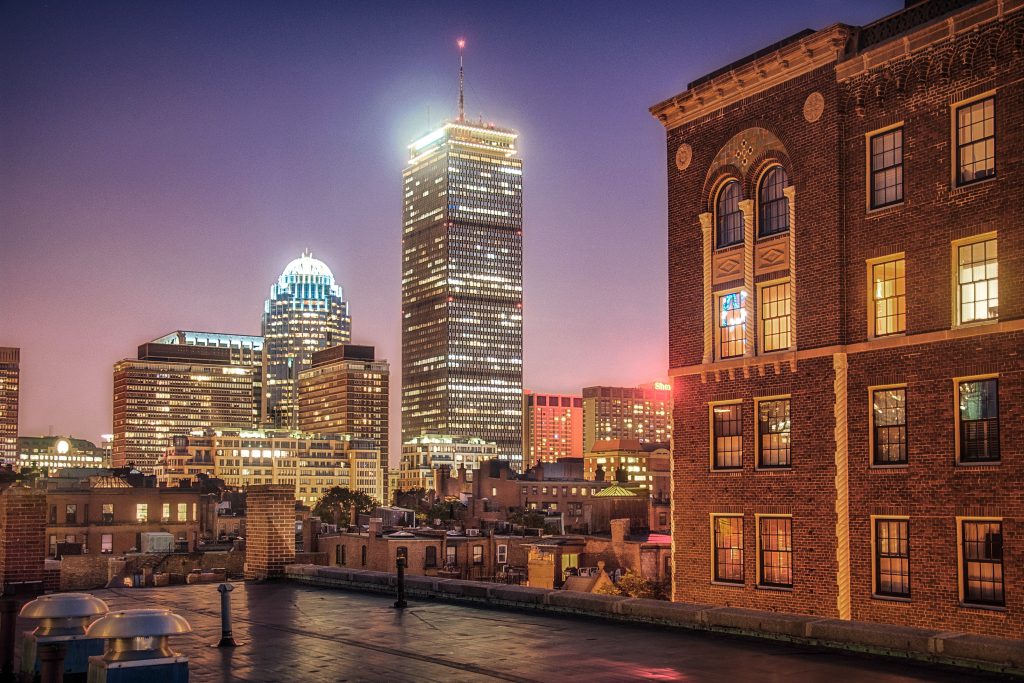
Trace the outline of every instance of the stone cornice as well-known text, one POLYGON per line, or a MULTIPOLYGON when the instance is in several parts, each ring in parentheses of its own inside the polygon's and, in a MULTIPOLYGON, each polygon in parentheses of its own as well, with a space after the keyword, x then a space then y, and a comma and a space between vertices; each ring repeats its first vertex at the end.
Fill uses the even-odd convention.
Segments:
POLYGON ((650 112, 669 130, 687 123, 746 98, 753 96, 828 64, 838 61, 853 31, 851 27, 841 24, 836 24, 787 45, 769 54, 745 63, 730 71, 683 92, 650 108, 650 112))
POLYGON ((908 56, 933 47, 937 44, 967 32, 978 30, 982 25, 995 21, 1024 8, 1024 0, 989 0, 963 9, 942 20, 922 26, 905 34, 864 50, 839 63, 836 68, 837 81, 843 82, 860 76, 871 70, 908 56))

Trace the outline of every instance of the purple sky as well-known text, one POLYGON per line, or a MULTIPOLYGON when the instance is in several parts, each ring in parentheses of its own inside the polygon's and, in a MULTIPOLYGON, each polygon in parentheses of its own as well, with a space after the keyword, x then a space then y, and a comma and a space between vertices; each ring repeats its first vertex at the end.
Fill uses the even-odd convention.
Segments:
POLYGON ((688 81, 806 27, 866 23, 903 6, 899 0, 775 2, 519 2, 511 3, 199 2, 15 2, 0 8, 0 343, 22 348, 21 434, 69 434, 94 440, 111 429, 112 364, 135 353, 136 345, 177 328, 258 334, 263 301, 286 263, 308 246, 333 269, 351 303, 355 343, 372 344, 392 364, 395 429, 400 375, 400 262, 401 172, 411 140, 455 111, 457 83, 456 37, 467 37, 467 113, 519 130, 524 168, 525 385, 529 390, 569 392, 594 383, 630 385, 665 378, 667 361, 664 133, 646 107, 682 91, 688 81))

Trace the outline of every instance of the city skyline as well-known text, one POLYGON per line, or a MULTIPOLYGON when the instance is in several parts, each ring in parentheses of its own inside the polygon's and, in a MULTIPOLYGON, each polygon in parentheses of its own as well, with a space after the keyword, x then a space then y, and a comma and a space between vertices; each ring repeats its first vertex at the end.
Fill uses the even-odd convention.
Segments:
MULTIPOLYGON (((10 162, 1 170, 4 244, 0 264, 10 288, 0 307, 0 344, 22 348, 21 434, 64 433, 94 440, 111 426, 111 364, 166 329, 200 329, 256 335, 266 285, 295 254, 307 246, 331 265, 353 306, 353 342, 377 345, 381 357, 399 362, 400 191, 368 192, 367 187, 392 188, 408 142, 456 112, 456 36, 467 37, 467 110, 520 130, 529 159, 524 243, 525 387, 536 391, 573 392, 588 384, 632 385, 665 376, 665 261, 661 134, 642 106, 776 36, 841 20, 856 23, 899 8, 895 1, 852 7, 825 2, 777 13, 770 22, 746 22, 731 51, 669 44, 676 26, 712 26, 727 19, 727 10, 666 8, 658 23, 617 10, 577 27, 582 5, 545 9, 542 14, 509 10, 501 31, 495 29, 496 10, 466 9, 455 19, 417 9, 423 39, 410 42, 388 33, 390 49, 355 60, 358 33, 377 17, 307 9, 274 36, 236 9, 194 14, 95 11, 61 5, 5 12, 5 95, 0 111, 14 133, 3 141, 10 162), (679 67, 668 72, 644 67, 652 57, 630 47, 638 40, 666 45, 679 67), (571 24, 601 49, 562 46, 558 31, 571 24), (344 47, 316 23, 320 21, 354 39, 344 47), (63 274, 40 287, 31 277, 43 268, 63 274), (223 45, 218 28, 240 21, 240 31, 223 45), (118 37, 125 24, 137 24, 139 44, 118 37), (609 80, 573 77, 579 71, 603 70, 609 80), (167 40, 164 25, 176 27, 185 39, 167 40), (91 346, 88 354, 73 353, 83 336, 91 346), (610 105, 623 99, 639 103, 634 110, 610 105), (513 26, 530 39, 506 37, 513 26), (551 56, 534 54, 546 40, 551 56), (565 268, 567 253, 582 265, 565 268), (228 109, 231 97, 240 98, 240 109, 228 109)), ((397 430, 398 382, 392 387, 392 423, 397 430)))

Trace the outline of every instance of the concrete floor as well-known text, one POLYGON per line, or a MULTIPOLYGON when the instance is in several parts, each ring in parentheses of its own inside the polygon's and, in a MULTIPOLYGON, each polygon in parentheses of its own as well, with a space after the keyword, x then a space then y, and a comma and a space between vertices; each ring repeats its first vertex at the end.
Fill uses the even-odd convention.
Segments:
POLYGON ((95 591, 113 610, 158 606, 170 608, 190 620, 194 633, 171 640, 172 648, 189 657, 192 682, 262 681, 303 682, 336 681, 584 681, 591 683, 610 681, 788 681, 807 683, 986 680, 986 677, 903 663, 715 635, 556 616, 487 610, 442 603, 411 602, 405 611, 394 610, 391 598, 283 583, 236 585, 233 595, 234 633, 245 644, 233 649, 210 648, 220 635, 219 598, 215 585, 95 591))

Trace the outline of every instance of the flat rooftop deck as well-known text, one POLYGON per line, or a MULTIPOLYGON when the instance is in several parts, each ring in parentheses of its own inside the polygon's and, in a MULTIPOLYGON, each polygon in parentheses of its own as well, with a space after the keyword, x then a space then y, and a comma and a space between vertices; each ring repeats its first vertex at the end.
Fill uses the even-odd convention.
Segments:
MULTIPOLYGON (((233 649, 210 648, 220 635, 219 598, 215 584, 157 588, 94 591, 114 610, 158 606, 168 607, 190 620, 193 634, 172 639, 172 648, 190 657, 191 680, 196 683, 234 681, 516 681, 719 681, 731 683, 772 680, 808 683, 925 681, 1002 680, 973 673, 957 673, 906 663, 680 630, 547 615, 489 610, 444 603, 412 601, 404 611, 396 610, 388 597, 282 583, 236 584, 233 594, 234 636, 245 644, 233 649)), ((24 621, 18 631, 31 627, 24 621)))

